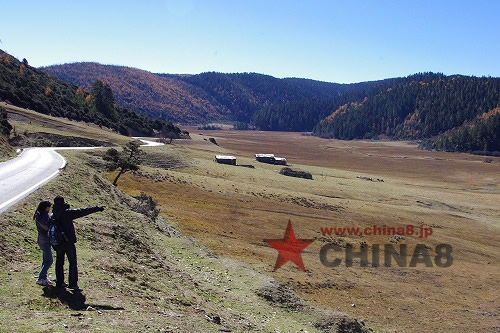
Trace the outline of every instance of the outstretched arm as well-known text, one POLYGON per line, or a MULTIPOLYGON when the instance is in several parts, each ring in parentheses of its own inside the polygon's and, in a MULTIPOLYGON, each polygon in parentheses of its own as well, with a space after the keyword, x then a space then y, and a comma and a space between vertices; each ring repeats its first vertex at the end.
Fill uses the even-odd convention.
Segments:
POLYGON ((96 207, 91 207, 76 209, 71 209, 66 211, 66 212, 70 217, 71 219, 75 219, 89 215, 96 212, 100 212, 104 210, 104 207, 94 206, 96 207))

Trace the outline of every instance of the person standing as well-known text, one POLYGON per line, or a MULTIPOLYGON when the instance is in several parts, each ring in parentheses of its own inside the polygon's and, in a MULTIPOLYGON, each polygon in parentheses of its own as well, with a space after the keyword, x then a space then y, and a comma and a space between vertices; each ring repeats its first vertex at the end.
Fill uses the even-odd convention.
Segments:
POLYGON ((50 217, 49 215, 51 204, 49 201, 41 201, 38 206, 34 214, 34 219, 37 227, 38 235, 37 242, 42 252, 42 263, 37 282, 35 282, 39 285, 44 286, 51 286, 52 282, 48 278, 48 271, 53 262, 53 257, 48 234, 50 217))
POLYGON ((90 207, 78 209, 70 209, 70 205, 65 202, 63 196, 58 196, 54 198, 54 202, 52 219, 55 224, 59 226, 64 234, 65 240, 55 246, 56 254, 56 287, 64 287, 68 286, 64 282, 64 267, 65 255, 68 259, 69 265, 69 276, 68 280, 69 284, 69 288, 75 291, 81 291, 78 285, 78 279, 77 256, 75 243, 77 242, 73 221, 78 218, 83 217, 96 212, 102 212, 105 208, 101 206, 90 207))

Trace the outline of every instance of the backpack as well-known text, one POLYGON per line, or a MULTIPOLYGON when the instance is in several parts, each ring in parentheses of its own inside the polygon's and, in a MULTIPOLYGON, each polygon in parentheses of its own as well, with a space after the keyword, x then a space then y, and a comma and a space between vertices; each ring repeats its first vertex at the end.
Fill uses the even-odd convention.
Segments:
POLYGON ((56 246, 68 242, 68 239, 65 234, 62 228, 59 224, 57 219, 54 215, 54 214, 50 217, 49 224, 49 231, 48 229, 49 237, 49 241, 52 246, 56 246))

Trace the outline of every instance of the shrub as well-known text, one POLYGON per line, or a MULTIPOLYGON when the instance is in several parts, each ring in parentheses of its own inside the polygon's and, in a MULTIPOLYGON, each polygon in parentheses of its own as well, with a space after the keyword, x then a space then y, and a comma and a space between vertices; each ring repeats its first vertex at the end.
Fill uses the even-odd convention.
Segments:
POLYGON ((0 135, 9 136, 9 135, 13 128, 9 122, 8 121, 7 117, 7 113, 5 109, 4 108, 0 108, 0 135))
POLYGON ((160 212, 160 208, 157 207, 157 202, 150 196, 143 192, 138 196, 134 197, 134 198, 138 200, 138 203, 136 207, 135 206, 135 211, 149 217, 153 222, 156 221, 157 217, 158 217, 160 212))
POLYGON ((308 179, 312 180, 313 178, 311 173, 304 171, 293 170, 293 169, 286 167, 285 167, 281 169, 280 174, 288 176, 301 178, 308 179))

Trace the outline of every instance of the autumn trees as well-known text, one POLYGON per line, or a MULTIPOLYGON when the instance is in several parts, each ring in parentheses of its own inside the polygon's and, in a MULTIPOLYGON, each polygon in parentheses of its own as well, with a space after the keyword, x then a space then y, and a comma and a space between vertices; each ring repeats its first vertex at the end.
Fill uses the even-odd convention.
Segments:
POLYGON ((83 89, 28 65, 27 61, 23 63, 0 49, 0 100, 6 101, 13 105, 34 110, 34 111, 54 116, 92 123, 115 130, 125 135, 151 136, 165 127, 180 133, 179 129, 171 123, 160 120, 155 120, 131 110, 117 105, 110 87, 105 82, 97 81, 92 85, 90 94, 83 89))
MULTIPOLYGON (((467 151, 482 146, 490 149, 496 145, 484 143, 494 140, 492 128, 496 126, 495 117, 487 121, 475 120, 478 116, 491 110, 500 105, 500 79, 496 78, 456 76, 445 76, 441 74, 425 73, 409 77, 409 81, 363 99, 347 103, 316 125, 313 133, 324 138, 353 139, 375 138, 381 135, 387 136, 393 139, 423 139, 438 136, 457 127, 457 130, 446 133, 447 140, 454 143, 456 151, 467 151)), ((451 143, 439 140, 429 145, 438 148, 450 147, 451 143)))

